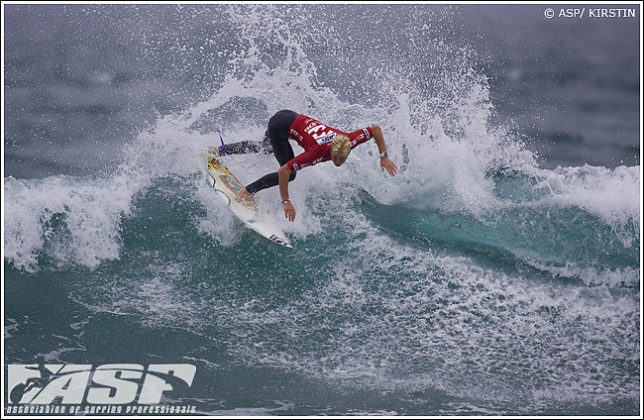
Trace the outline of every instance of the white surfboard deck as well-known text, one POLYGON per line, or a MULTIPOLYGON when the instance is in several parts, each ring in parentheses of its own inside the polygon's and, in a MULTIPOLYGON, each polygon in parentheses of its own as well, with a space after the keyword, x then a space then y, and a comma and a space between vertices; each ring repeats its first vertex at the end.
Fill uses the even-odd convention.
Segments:
POLYGON ((217 194, 230 208, 235 215, 249 228, 266 238, 278 244, 289 248, 293 248, 283 231, 278 228, 275 223, 271 223, 270 216, 261 211, 261 205, 259 210, 248 206, 237 199, 236 192, 242 189, 243 185, 225 165, 220 157, 206 152, 207 174, 207 179, 210 185, 216 190, 217 194))

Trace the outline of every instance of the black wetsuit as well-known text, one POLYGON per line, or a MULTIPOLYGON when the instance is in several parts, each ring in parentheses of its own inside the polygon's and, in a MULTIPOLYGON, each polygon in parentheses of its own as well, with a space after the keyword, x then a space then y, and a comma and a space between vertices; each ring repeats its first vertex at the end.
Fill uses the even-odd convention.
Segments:
MULTIPOLYGON (((294 157, 294 153, 288 139, 288 132, 299 114, 293 111, 287 110, 281 110, 276 113, 270 118, 264 140, 261 142, 246 141, 233 144, 226 144, 223 148, 223 154, 254 153, 273 153, 281 167, 294 157)), ((263 189, 273 187, 279 185, 279 179, 277 171, 266 175, 254 182, 246 186, 247 191, 253 194, 263 189)), ((289 181, 295 180, 296 175, 293 171, 289 177, 289 181)))

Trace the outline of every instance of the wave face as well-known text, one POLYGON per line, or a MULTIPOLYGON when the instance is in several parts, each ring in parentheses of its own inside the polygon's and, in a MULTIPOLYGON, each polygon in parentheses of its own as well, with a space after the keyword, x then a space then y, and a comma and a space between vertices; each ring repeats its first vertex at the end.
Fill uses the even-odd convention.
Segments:
MULTIPOLYGON (((30 363, 39 353, 51 361, 189 361, 199 368, 190 400, 204 413, 317 414, 630 414, 638 412, 640 389, 640 166, 585 166, 546 168, 515 131, 495 122, 488 78, 475 67, 475 51, 453 33, 454 8, 407 7, 375 26, 369 22, 392 6, 375 8, 318 6, 190 7, 178 12, 182 29, 193 18, 209 35, 204 45, 219 52, 219 63, 189 61, 196 36, 179 45, 169 44, 177 68, 218 69, 218 76, 205 81, 201 100, 161 116, 118 150, 122 158, 115 169, 91 176, 55 175, 37 179, 5 177, 5 342, 9 361, 30 363), (320 165, 303 170, 289 188, 298 213, 295 224, 282 219, 275 189, 259 192, 296 248, 288 251, 259 237, 236 220, 207 185, 198 152, 218 141, 215 130, 222 128, 229 141, 261 139, 271 113, 287 107, 350 130, 376 121, 383 129, 391 156, 401 171, 391 178, 378 168, 376 146, 370 143, 355 149, 344 166, 320 165), (58 337, 33 343, 42 334, 58 337), (110 346, 99 345, 107 335, 110 346)), ((260 155, 234 155, 228 164, 246 184, 277 168, 273 157, 260 155)))

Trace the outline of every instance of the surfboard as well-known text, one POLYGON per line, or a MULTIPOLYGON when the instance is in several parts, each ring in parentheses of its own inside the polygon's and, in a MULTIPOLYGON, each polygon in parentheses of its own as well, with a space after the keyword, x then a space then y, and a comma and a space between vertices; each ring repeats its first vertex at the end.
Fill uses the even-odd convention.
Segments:
POLYGON ((254 208, 244 203, 237 198, 237 194, 243 187, 243 185, 224 163, 220 156, 206 152, 207 172, 207 178, 208 182, 221 198, 229 207, 235 216, 249 228, 264 237, 275 243, 289 248, 293 248, 286 236, 271 220, 271 215, 267 214, 261 210, 261 204, 254 208))

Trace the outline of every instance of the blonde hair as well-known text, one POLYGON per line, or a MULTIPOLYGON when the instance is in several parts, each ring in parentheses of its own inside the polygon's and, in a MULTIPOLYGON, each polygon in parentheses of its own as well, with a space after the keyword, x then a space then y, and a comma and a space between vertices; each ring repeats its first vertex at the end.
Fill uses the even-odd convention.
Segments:
POLYGON ((348 137, 342 135, 338 135, 333 138, 331 148, 331 152, 332 156, 337 158, 346 159, 351 151, 351 143, 348 137))

